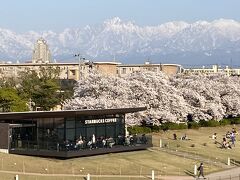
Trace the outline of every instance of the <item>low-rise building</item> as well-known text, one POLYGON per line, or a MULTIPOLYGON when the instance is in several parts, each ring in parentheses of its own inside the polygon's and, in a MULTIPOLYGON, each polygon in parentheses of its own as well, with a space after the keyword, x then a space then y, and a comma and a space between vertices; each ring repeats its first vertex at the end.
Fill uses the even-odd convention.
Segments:
POLYGON ((61 158, 70 158, 119 152, 139 150, 143 150, 152 147, 152 140, 151 135, 146 135, 144 134, 135 136, 136 141, 130 141, 130 136, 127 137, 125 119, 127 113, 132 113, 146 110, 146 107, 136 107, 134 108, 102 109, 67 110, 63 111, 40 111, 20 112, 0 113, 0 152, 25 155, 61 158))
POLYGON ((179 73, 181 73, 183 70, 182 66, 177 64, 154 64, 147 62, 144 63, 146 64, 121 64, 117 66, 118 72, 117 70, 118 75, 122 76, 123 75, 129 74, 134 72, 143 71, 148 71, 159 72, 161 71, 169 75, 173 75, 179 73))
POLYGON ((7 77, 18 77, 18 73, 22 71, 26 71, 33 70, 37 71, 42 67, 48 67, 59 68, 60 72, 59 77, 61 79, 71 79, 78 80, 85 76, 93 69, 95 69, 101 73, 107 75, 117 75, 117 64, 119 64, 120 63, 112 62, 96 62, 84 61, 86 62, 76 63, 6 63, 0 64, 0 78, 4 76, 7 77))
POLYGON ((200 68, 184 68, 184 73, 187 74, 209 74, 220 73, 224 73, 229 76, 234 75, 235 75, 239 76, 240 74, 240 68, 231 68, 228 66, 223 67, 216 65, 212 65, 212 67, 207 67, 203 66, 200 68))

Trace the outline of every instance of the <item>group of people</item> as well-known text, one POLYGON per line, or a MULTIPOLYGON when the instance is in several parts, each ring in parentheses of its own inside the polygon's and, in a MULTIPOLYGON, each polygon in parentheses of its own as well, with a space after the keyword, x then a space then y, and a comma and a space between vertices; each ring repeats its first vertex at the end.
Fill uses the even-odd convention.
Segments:
MULTIPOLYGON (((231 131, 227 131, 223 138, 222 137, 222 142, 219 144, 221 144, 221 148, 228 149, 232 149, 232 147, 235 147, 236 140, 236 136, 238 133, 236 130, 236 128, 232 128, 232 130, 231 131)), ((217 133, 215 133, 212 135, 212 139, 215 140, 216 145, 218 143, 217 140, 217 133)))
MULTIPOLYGON (((180 140, 190 140, 186 133, 180 137, 180 140)), ((173 139, 176 140, 177 140, 177 136, 175 132, 173 135, 173 139)))
POLYGON ((126 137, 120 134, 115 138, 111 137, 104 138, 103 136, 97 137, 96 138, 94 133, 88 140, 80 135, 75 141, 66 140, 64 143, 66 150, 72 150, 91 149, 89 150, 100 148, 111 148, 115 145, 131 146, 135 146, 137 144, 147 144, 147 138, 145 134, 143 134, 140 136, 136 135, 138 134, 130 135, 126 136, 126 137))
POLYGON ((78 150, 83 149, 89 148, 91 151, 91 149, 102 148, 108 148, 106 147, 112 148, 115 143, 114 139, 112 137, 104 138, 103 136, 96 138, 94 134, 89 138, 89 141, 86 141, 85 138, 80 135, 80 136, 76 141, 75 146, 74 148, 78 150))
POLYGON ((223 139, 222 146, 223 148, 232 149, 230 148, 235 147, 236 140, 236 136, 238 133, 235 128, 232 128, 232 131, 227 131, 227 132, 224 138, 223 139))

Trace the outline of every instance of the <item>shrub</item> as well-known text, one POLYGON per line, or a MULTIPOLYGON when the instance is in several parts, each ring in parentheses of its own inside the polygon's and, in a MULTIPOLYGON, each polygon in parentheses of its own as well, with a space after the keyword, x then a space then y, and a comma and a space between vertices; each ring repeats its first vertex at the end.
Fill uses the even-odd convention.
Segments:
POLYGON ((177 123, 168 122, 163 124, 162 124, 160 128, 160 129, 165 130, 172 130, 183 129, 187 129, 188 127, 186 124, 182 123, 177 124, 177 123))
POLYGON ((219 122, 221 126, 223 126, 231 124, 231 119, 223 119, 219 122))
POLYGON ((200 126, 200 124, 196 122, 188 122, 188 128, 191 129, 198 129, 200 126))
POLYGON ((188 125, 184 123, 180 123, 179 125, 178 123, 178 129, 187 129, 188 127, 188 125))
POLYGON ((203 127, 215 127, 220 125, 220 123, 218 121, 214 120, 204 121, 206 120, 200 120, 199 123, 200 126, 203 127))
POLYGON ((237 118, 233 118, 229 121, 231 121, 231 124, 240 124, 240 118, 239 117, 237 118))
POLYGON ((220 122, 215 120, 206 121, 208 122, 207 125, 208 123, 208 127, 216 127, 220 125, 220 122))
POLYGON ((207 146, 207 143, 203 143, 203 146, 207 146))
POLYGON ((151 128, 147 127, 137 126, 131 126, 133 127, 128 127, 128 132, 131 134, 136 134, 147 133, 151 133, 151 131, 152 133, 151 128))
POLYGON ((160 126, 155 125, 151 127, 151 131, 154 132, 159 132, 160 128, 160 126))
POLYGON ((208 125, 207 121, 203 120, 200 120, 199 122, 199 126, 202 127, 207 127, 208 125))
POLYGON ((190 147, 195 147, 195 144, 191 144, 190 147))

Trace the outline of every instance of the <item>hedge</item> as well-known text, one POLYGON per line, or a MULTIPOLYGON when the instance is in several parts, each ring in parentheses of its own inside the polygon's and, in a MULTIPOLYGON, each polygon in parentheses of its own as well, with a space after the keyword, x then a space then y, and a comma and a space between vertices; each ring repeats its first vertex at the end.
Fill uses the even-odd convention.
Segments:
POLYGON ((128 127, 127 129, 130 134, 134 134, 147 133, 151 133, 152 131, 150 127, 135 126, 131 126, 133 127, 128 127))
POLYGON ((191 121, 193 122, 183 123, 179 123, 167 122, 159 126, 155 125, 151 126, 136 126, 128 127, 128 130, 130 134, 149 133, 154 132, 158 132, 161 130, 167 131, 168 130, 188 129, 197 129, 201 127, 212 127, 223 126, 233 124, 240 124, 240 117, 236 118, 226 118, 219 121, 213 120, 208 121, 200 120, 199 122, 191 121))

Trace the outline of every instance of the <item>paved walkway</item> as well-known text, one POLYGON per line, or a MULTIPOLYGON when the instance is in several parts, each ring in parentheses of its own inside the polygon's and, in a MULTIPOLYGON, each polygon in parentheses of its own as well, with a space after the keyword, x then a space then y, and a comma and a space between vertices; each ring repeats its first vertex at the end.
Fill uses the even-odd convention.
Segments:
POLYGON ((161 180, 195 180, 195 178, 190 176, 159 176, 154 179, 159 180, 157 179, 161 180))
MULTIPOLYGON (((240 167, 236 167, 238 168, 234 168, 223 171, 210 174, 206 176, 206 179, 209 180, 240 180, 240 167)), ((58 177, 86 177, 86 175, 82 175, 64 174, 51 174, 33 173, 28 173, 12 171, 6 171, 0 170, 1 173, 16 174, 22 175, 20 174, 28 175, 39 176, 58 177)), ((191 176, 158 176, 154 178, 156 179, 163 180, 194 180, 197 179, 191 176)), ((100 177, 113 178, 113 179, 118 177, 127 178, 127 177, 132 178, 147 179, 151 179, 151 177, 150 176, 146 177, 142 176, 142 177, 131 175, 100 175, 102 176, 96 175, 90 175, 93 177, 100 177)))
POLYGON ((225 180, 223 179, 227 180, 229 179, 233 180, 237 179, 235 180, 240 180, 240 167, 235 167, 237 168, 234 168, 218 172, 210 174, 206 176, 209 180, 220 180, 218 179, 225 180))
MULTIPOLYGON (((208 180, 240 180, 240 167, 236 167, 238 168, 234 168, 218 172, 207 175, 206 178, 208 180)), ((189 176, 166 176, 160 177, 161 176, 155 178, 157 178, 163 180, 195 180, 196 178, 189 176)))

